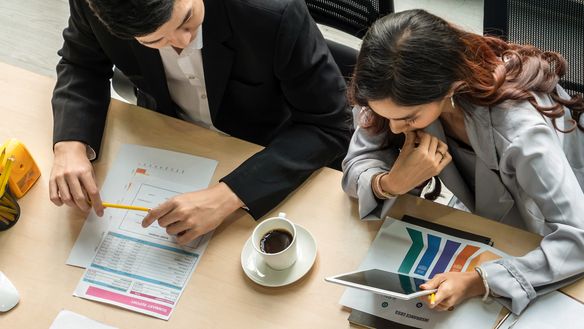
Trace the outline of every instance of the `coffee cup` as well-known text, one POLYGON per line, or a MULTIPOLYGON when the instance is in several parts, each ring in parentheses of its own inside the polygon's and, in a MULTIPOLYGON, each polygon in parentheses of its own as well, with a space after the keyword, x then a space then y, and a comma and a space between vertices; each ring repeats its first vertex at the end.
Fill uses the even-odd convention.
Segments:
POLYGON ((275 270, 283 270, 290 267, 296 262, 297 256, 297 234, 295 225, 291 221, 287 219, 285 213, 279 213, 278 216, 266 219, 257 225, 252 234, 252 244, 255 250, 258 254, 268 266, 275 270))

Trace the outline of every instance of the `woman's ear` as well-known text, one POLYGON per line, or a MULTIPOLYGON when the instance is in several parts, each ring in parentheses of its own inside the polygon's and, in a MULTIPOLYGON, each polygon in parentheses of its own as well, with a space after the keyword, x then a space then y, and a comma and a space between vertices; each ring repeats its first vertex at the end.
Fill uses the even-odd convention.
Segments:
POLYGON ((452 83, 449 91, 447 95, 447 97, 452 97, 455 93, 461 89, 461 88, 465 83, 464 81, 460 80, 459 80, 452 83))
MULTIPOLYGON (((464 84, 464 81, 456 81, 452 83, 450 88, 444 99, 445 102, 449 102, 449 107, 445 108, 443 104, 443 112, 452 112, 456 110, 455 100, 454 100, 453 96, 461 89, 464 84)), ((442 103, 444 104, 448 104, 446 103, 442 103)))

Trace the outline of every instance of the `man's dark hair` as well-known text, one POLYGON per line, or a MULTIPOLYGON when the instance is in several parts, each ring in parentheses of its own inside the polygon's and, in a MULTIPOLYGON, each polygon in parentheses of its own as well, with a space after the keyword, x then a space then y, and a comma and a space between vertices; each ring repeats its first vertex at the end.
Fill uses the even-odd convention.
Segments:
POLYGON ((91 9, 112 34, 120 38, 127 39, 131 39, 149 34, 155 31, 161 26, 170 20, 174 6, 175 0, 87 0, 91 9))

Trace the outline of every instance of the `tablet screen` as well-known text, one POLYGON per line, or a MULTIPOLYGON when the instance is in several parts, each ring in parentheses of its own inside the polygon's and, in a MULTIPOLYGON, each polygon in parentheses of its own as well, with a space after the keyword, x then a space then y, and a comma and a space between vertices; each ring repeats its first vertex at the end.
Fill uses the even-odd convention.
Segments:
POLYGON ((364 271, 356 272, 334 277, 338 280, 346 281, 361 285, 404 294, 410 294, 421 290, 418 286, 426 281, 424 280, 410 277, 406 275, 374 269, 364 271))

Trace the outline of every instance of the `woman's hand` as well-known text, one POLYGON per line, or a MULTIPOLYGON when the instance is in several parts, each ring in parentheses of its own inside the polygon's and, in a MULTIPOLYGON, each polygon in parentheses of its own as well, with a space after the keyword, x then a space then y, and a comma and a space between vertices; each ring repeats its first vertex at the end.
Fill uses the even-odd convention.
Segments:
POLYGON ((96 184, 93 167, 87 157, 85 144, 77 141, 63 141, 55 144, 54 149, 54 159, 49 184, 49 189, 50 199, 55 205, 60 206, 65 204, 71 207, 75 207, 88 212, 93 204, 93 208, 98 216, 103 216, 104 208, 100 197, 99 190, 96 184))
POLYGON ((433 289, 438 289, 435 295, 435 299, 434 304, 431 304, 429 298, 426 300, 430 308, 442 311, 448 310, 465 300, 472 297, 484 295, 485 289, 482 279, 478 273, 474 270, 470 272, 450 272, 438 274, 424 284, 420 285, 420 288, 424 290, 433 289))
POLYGON ((225 183, 222 182, 214 186, 200 191, 181 194, 174 197, 151 210, 144 218, 142 222, 142 227, 148 227, 156 220, 161 227, 166 228, 166 232, 170 235, 177 235, 177 242, 182 245, 186 244, 200 236, 218 227, 225 219, 230 214, 245 205, 225 183))
POLYGON ((397 195, 404 194, 418 186, 432 177, 437 175, 451 162, 452 158, 448 151, 448 146, 436 137, 422 131, 405 132, 405 142, 396 161, 388 174, 383 177, 380 182, 384 191, 397 195))

